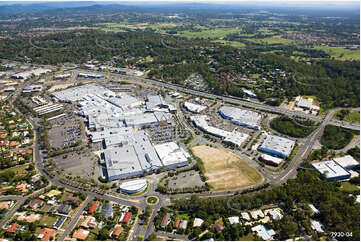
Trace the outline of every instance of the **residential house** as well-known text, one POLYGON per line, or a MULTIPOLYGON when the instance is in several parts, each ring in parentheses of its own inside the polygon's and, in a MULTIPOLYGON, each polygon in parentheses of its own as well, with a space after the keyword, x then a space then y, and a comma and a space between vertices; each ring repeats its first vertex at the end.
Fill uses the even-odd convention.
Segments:
POLYGON ((122 225, 116 225, 114 228, 114 230, 111 235, 112 237, 116 238, 122 233, 124 229, 123 229, 122 225))
POLYGON ((29 207, 33 209, 37 209, 43 206, 44 202, 43 201, 38 199, 35 199, 31 201, 29 205, 29 207))
POLYGON ((53 234, 54 234, 55 230, 53 229, 47 228, 43 228, 43 229, 39 235, 38 238, 39 239, 42 241, 50 241, 53 234))
POLYGON ((95 217, 91 216, 86 216, 80 225, 82 227, 88 229, 88 228, 93 229, 97 226, 97 223, 95 217))
POLYGON ((99 204, 100 206, 100 201, 93 201, 88 211, 89 214, 91 214, 95 213, 98 208, 99 204))
POLYGON ((132 213, 131 212, 127 212, 124 217, 122 221, 122 223, 124 223, 128 224, 129 221, 132 215, 132 213))
POLYGON ((88 237, 89 233, 89 231, 87 230, 81 229, 77 229, 79 230, 76 230, 73 234, 72 238, 83 240, 84 240, 88 237))
POLYGON ((161 227, 164 228, 170 223, 170 213, 166 213, 163 218, 161 223, 161 227))
POLYGON ((61 204, 57 211, 58 211, 58 213, 67 215, 68 214, 69 214, 71 210, 71 206, 67 204, 61 204))
POLYGON ((193 223, 193 227, 200 227, 203 223, 205 221, 199 218, 195 218, 193 223))

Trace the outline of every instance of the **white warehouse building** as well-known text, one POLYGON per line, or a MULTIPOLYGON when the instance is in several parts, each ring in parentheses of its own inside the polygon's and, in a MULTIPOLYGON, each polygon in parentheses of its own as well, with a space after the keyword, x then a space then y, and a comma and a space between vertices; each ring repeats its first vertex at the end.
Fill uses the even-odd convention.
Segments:
POLYGON ((231 120, 232 123, 238 125, 253 129, 259 130, 260 128, 260 124, 262 117, 259 113, 247 110, 240 109, 235 107, 227 106, 223 106, 219 111, 220 114, 223 118, 231 120))
POLYGON ((188 153, 187 153, 182 149, 174 142, 167 142, 169 143, 159 144, 154 146, 155 149, 165 168, 170 169, 178 167, 180 167, 188 165, 188 158, 190 157, 188 153))
POLYGON ((295 141, 282 137, 274 135, 268 135, 261 145, 258 148, 258 150, 271 155, 278 157, 285 158, 290 155, 294 147, 295 143, 295 141))

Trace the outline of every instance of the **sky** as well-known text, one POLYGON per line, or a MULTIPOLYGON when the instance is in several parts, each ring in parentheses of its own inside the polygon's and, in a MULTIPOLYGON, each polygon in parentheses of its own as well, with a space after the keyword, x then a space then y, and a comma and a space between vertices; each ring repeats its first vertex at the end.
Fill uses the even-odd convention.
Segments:
POLYGON ((76 2, 92 2, 90 1, 97 2, 169 2, 199 2, 206 3, 208 2, 215 3, 219 2, 224 3, 230 2, 228 3, 247 2, 253 2, 257 3, 268 2, 274 2, 281 3, 279 2, 290 3, 288 2, 303 4, 308 3, 306 4, 315 3, 326 3, 331 2, 334 4, 344 4, 348 2, 353 2, 351 3, 359 2, 359 0, 304 0, 303 1, 297 0, 127 0, 123 1, 119 0, 97 0, 99 1, 93 0, 35 0, 37 1, 31 0, 0 0, 0 2, 65 2, 69 1, 76 2))
POLYGON ((51 2, 95 2, 102 3, 106 2, 113 3, 120 3, 125 2, 129 4, 133 2, 138 3, 150 4, 155 2, 158 3, 212 3, 220 3, 224 4, 231 3, 245 3, 257 5, 262 7, 262 3, 266 5, 273 4, 281 5, 286 6, 309 6, 307 7, 313 6, 336 7, 340 6, 342 8, 346 7, 347 8, 353 7, 356 3, 360 7, 360 0, 301 0, 303 1, 297 0, 122 0, 74 0, 26 0, 0 0, 0 5, 2 1, 4 5, 5 4, 28 3, 51 2))

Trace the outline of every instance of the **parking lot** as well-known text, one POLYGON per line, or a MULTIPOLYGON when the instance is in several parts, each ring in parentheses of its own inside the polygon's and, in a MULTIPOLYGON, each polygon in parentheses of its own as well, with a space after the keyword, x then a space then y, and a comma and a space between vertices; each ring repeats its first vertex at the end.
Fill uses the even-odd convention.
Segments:
POLYGON ((57 156, 53 158, 53 159, 57 165, 60 169, 64 169, 66 173, 70 173, 74 176, 81 176, 85 178, 91 178, 92 176, 93 169, 95 162, 96 164, 97 159, 93 154, 79 151, 75 151, 77 152, 73 152, 57 156))
POLYGON ((199 172, 192 170, 191 171, 183 172, 177 175, 168 178, 163 181, 162 185, 168 188, 173 190, 177 189, 190 188, 201 187, 205 185, 205 184, 201 179, 199 172))
POLYGON ((159 144, 174 141, 175 137, 175 128, 177 128, 173 125, 167 124, 168 125, 160 126, 155 126, 148 129, 151 139, 154 144, 159 144))
POLYGON ((74 120, 75 118, 75 116, 71 114, 67 114, 66 112, 66 114, 58 118, 56 118, 49 120, 49 123, 53 126, 61 126, 66 125, 64 124, 68 121, 74 120))
POLYGON ((61 148, 66 148, 74 145, 80 142, 85 139, 85 135, 83 129, 82 131, 82 126, 81 121, 65 121, 63 125, 61 126, 53 126, 49 131, 49 142, 52 147, 61 148))

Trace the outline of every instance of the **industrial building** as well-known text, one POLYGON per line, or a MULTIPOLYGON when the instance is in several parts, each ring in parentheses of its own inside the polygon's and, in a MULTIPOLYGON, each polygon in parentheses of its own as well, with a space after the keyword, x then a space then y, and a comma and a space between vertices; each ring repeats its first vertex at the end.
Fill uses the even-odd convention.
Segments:
POLYGON ((183 104, 185 108, 191 112, 195 113, 199 113, 206 109, 206 107, 201 105, 188 102, 184 102, 184 104, 183 104))
POLYGON ((87 78, 98 79, 103 77, 102 75, 98 74, 83 73, 79 73, 78 76, 78 77, 87 78))
POLYGON ((231 132, 221 129, 214 127, 208 125, 207 120, 206 121, 207 117, 206 115, 194 115, 196 116, 191 116, 190 119, 196 127, 197 127, 203 131, 210 134, 220 138, 223 139, 223 142, 232 145, 239 147, 243 143, 246 141, 249 136, 250 135, 242 133, 235 131, 231 132))
POLYGON ((285 158, 290 155, 294 147, 295 143, 295 141, 289 139, 274 135, 268 135, 261 145, 258 148, 259 151, 269 154, 276 157, 285 158))
POLYGON ((124 193, 131 194, 138 193, 144 191, 147 187, 147 181, 144 179, 137 179, 139 180, 134 180, 122 183, 119 187, 119 190, 124 193))
POLYGON ((190 157, 188 153, 187 153, 182 149, 174 142, 167 142, 169 143, 159 144, 154 146, 155 149, 165 168, 170 169, 178 167, 180 167, 188 165, 188 158, 190 157))
POLYGON ((55 79, 62 79, 67 78, 71 76, 71 74, 60 74, 56 75, 52 78, 55 79))
POLYGON ((356 160, 350 155, 346 155, 346 156, 335 158, 332 159, 342 167, 345 169, 352 169, 358 166, 359 164, 360 163, 356 160))
POLYGON ((256 112, 241 109, 229 106, 223 106, 219 111, 220 114, 223 118, 231 120, 232 123, 238 125, 246 127, 252 129, 259 130, 260 128, 260 124, 262 117, 261 115, 256 112))
POLYGON ((48 69, 38 68, 36 69, 19 73, 12 75, 11 78, 16 79, 21 79, 26 80, 32 77, 33 76, 37 77, 43 74, 49 73, 53 70, 48 69))
POLYGON ((328 160, 330 161, 325 161, 314 163, 312 163, 312 166, 319 172, 324 175, 326 179, 330 181, 347 179, 350 178, 351 174, 341 166, 339 164, 332 160, 328 160))
POLYGON ((42 91, 42 85, 32 85, 25 87, 22 91, 23 93, 27 93, 38 92, 42 91))
POLYGON ((306 109, 310 110, 312 109, 313 99, 311 98, 304 98, 299 96, 297 97, 296 98, 296 105, 297 107, 306 109))

